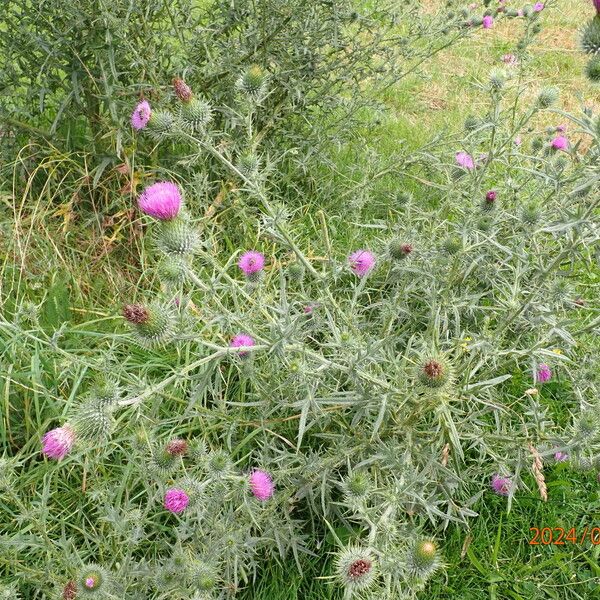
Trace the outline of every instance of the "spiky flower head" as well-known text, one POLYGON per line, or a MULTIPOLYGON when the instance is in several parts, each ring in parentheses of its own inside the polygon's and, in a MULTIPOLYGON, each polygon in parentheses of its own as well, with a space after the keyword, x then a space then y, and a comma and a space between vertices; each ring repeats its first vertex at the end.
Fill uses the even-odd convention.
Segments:
MULTIPOLYGON (((241 333, 234 336, 231 340, 229 346, 232 348, 248 348, 252 347, 256 344, 254 340, 251 336, 241 333)), ((249 353, 248 351, 240 350, 237 354, 242 358, 248 357, 249 353)))
POLYGON ((546 87, 539 92, 537 99, 537 106, 542 109, 550 108, 552 106, 557 102, 559 96, 559 92, 557 88, 553 87, 546 87))
POLYGON ((215 588, 219 580, 218 572, 214 565, 208 563, 203 561, 195 561, 188 567, 190 581, 193 587, 200 591, 206 592, 215 588))
POLYGON ((540 150, 544 147, 544 139, 538 136, 532 140, 531 144, 532 150, 534 153, 539 151, 540 150))
POLYGON ((582 32, 581 37, 581 47, 584 52, 594 55, 600 51, 600 13, 587 23, 582 32))
POLYGON ((482 25, 484 29, 490 29, 493 27, 494 21, 493 17, 490 15, 485 15, 482 20, 482 25))
POLYGON ((600 83, 600 56, 591 57, 586 66, 586 75, 592 83, 600 83))
POLYGON ((538 365, 536 372, 536 381, 541 383, 545 383, 549 381, 552 377, 552 372, 550 368, 547 364, 542 363, 538 365))
POLYGON ((157 270, 160 278, 165 284, 178 285, 185 281, 188 275, 188 268, 189 268, 184 256, 177 254, 166 254, 157 266, 157 270))
POLYGON ((138 198, 138 203, 140 210, 146 214, 162 221, 175 219, 181 209, 182 197, 180 189, 175 183, 166 181, 161 181, 148 186, 138 198))
POLYGON ((440 388, 446 385, 450 381, 451 371, 450 366, 445 360, 440 357, 432 357, 426 359, 420 364, 418 373, 420 382, 425 386, 429 388, 440 388))
POLYGON ((210 476, 216 479, 224 478, 230 474, 232 467, 231 460, 229 454, 223 450, 218 450, 209 453, 205 465, 210 476))
POLYGON ((84 596, 95 596, 102 597, 110 592, 111 582, 108 572, 103 567, 93 564, 83 568, 77 580, 77 591, 84 596))
POLYGON ((170 255, 182 258, 188 257, 196 253, 200 244, 200 238, 196 229, 185 219, 181 218, 177 218, 169 221, 162 221, 159 226, 155 231, 155 243, 158 248, 167 255, 170 255))
POLYGON ((491 487, 494 492, 499 495, 506 496, 510 494, 511 489, 513 485, 511 479, 502 476, 498 474, 493 474, 491 481, 491 487))
POLYGON ((315 310, 316 309, 317 309, 319 305, 315 303, 307 303, 303 308, 303 313, 309 317, 313 315, 315 310))
POLYGON ((173 88, 176 95, 182 103, 189 103, 193 97, 193 93, 190 87, 186 84, 184 80, 178 77, 174 77, 172 81, 173 88))
POLYGON ((90 442, 98 443, 106 441, 110 435, 114 424, 113 407, 93 398, 84 402, 77 408, 73 418, 73 427, 76 433, 78 439, 84 440, 90 442))
POLYGON ((76 432, 70 425, 66 424, 61 427, 53 429, 45 433, 42 439, 42 452, 51 459, 62 460, 71 450, 76 440, 76 432))
POLYGON ((413 252, 414 248, 413 244, 409 243, 398 238, 392 240, 389 244, 388 249, 389 254, 393 259, 400 260, 406 258, 413 252))
POLYGON ((466 117, 464 124, 464 128, 467 132, 471 132, 476 130, 483 124, 480 118, 474 115, 470 115, 466 117))
POLYGON ((139 304, 129 304, 123 306, 122 312, 123 316, 130 324, 135 325, 139 325, 147 323, 150 318, 150 311, 145 307, 139 304))
POLYGON ((356 471, 347 476, 344 480, 342 487, 345 496, 350 500, 358 500, 366 498, 369 494, 372 488, 371 480, 365 472, 360 471, 356 471))
POLYGON ((503 89, 506 83, 507 75, 505 71, 497 69, 493 69, 490 75, 489 79, 491 88, 496 91, 503 89))
POLYGON ((546 5, 542 2, 536 2, 533 7, 533 11, 536 13, 538 13, 544 10, 545 6, 546 5))
POLYGON ((194 98, 189 102, 182 105, 180 112, 180 116, 183 126, 193 132, 202 130, 209 122, 212 117, 212 108, 209 103, 198 98, 194 98))
POLYGON ((351 269, 360 278, 364 277, 372 271, 376 263, 376 259, 373 253, 367 250, 362 249, 354 252, 349 255, 348 260, 351 269))
POLYGON ((303 264, 299 262, 294 262, 288 266, 286 272, 288 279, 297 283, 301 283, 304 278, 306 270, 303 264))
POLYGON ((169 453, 164 446, 162 447, 156 447, 152 448, 151 456, 149 458, 149 468, 152 474, 162 477, 170 476, 179 464, 177 457, 169 453))
POLYGON ((261 163, 260 157, 253 152, 247 152, 240 155, 236 163, 236 167, 239 172, 246 177, 251 180, 256 178, 259 172, 261 163))
POLYGON ((251 278, 255 278, 263 271, 265 264, 265 257, 262 253, 252 250, 243 253, 238 260, 238 266, 247 277, 251 278))
POLYGON ((541 210, 539 206, 536 202, 531 202, 524 205, 521 210, 521 217, 523 221, 526 225, 533 225, 539 221, 541 216, 541 210))
POLYGON ((189 445, 188 454, 192 460, 199 463, 203 463, 207 456, 207 447, 206 442, 202 439, 198 438, 192 440, 189 445))
POLYGON ((395 196, 395 200, 398 205, 403 206, 409 204, 413 201, 414 197, 412 192, 408 190, 403 190, 398 192, 395 196))
POLYGON ((429 579, 441 566, 441 561, 438 550, 435 543, 429 539, 418 539, 411 542, 408 549, 406 557, 406 568, 410 577, 416 580, 423 582, 429 579))
POLYGON ((591 409, 587 409, 578 417, 576 424, 576 431, 578 436, 585 439, 594 438, 598 433, 600 426, 599 418, 595 411, 591 409))
POLYGON ((168 111, 161 110, 159 111, 153 111, 147 127, 148 132, 156 141, 161 141, 170 136, 177 130, 177 121, 174 115, 168 111))
POLYGON ((483 210, 489 210, 493 209, 496 205, 497 196, 497 192, 494 190, 489 190, 485 195, 483 205, 483 210))
POLYGON ((468 170, 473 170, 475 167, 475 163, 473 158, 468 152, 460 151, 455 154, 455 159, 458 166, 468 170))
POLYGON ((253 65, 241 74, 237 82, 238 88, 244 93, 256 100, 260 100, 264 96, 266 89, 267 78, 264 70, 259 65, 253 65))
POLYGON ((551 142, 551 149, 556 150, 567 151, 569 147, 569 142, 567 137, 561 135, 555 137, 551 142))
POLYGON ((173 319, 171 314, 168 309, 155 305, 146 307, 138 304, 126 305, 123 309, 123 315, 129 324, 137 342, 141 345, 148 347, 159 345, 166 342, 171 337, 173 330, 173 319))
POLYGON ((174 457, 184 456, 188 449, 188 444, 186 440, 178 438, 171 439, 166 445, 165 448, 166 453, 174 457))
POLYGON ((463 243, 461 237, 456 235, 450 235, 443 240, 442 247, 445 252, 450 255, 454 255, 458 253, 463 247, 463 243))
POLYGON ((261 501, 265 501, 269 499, 274 495, 275 487, 272 477, 265 470, 256 469, 251 472, 249 478, 249 482, 251 491, 254 497, 261 501))
POLYGON ((62 596, 62 600, 74 600, 77 596, 77 586, 75 581, 69 581, 63 589, 62 596))
POLYGON ((554 454, 554 458, 556 462, 565 462, 569 459, 569 455, 567 453, 560 451, 556 451, 554 454))
POLYGON ((121 394, 121 389, 117 380, 113 376, 108 373, 101 372, 96 374, 89 391, 91 396, 92 397, 102 404, 108 406, 115 404, 118 400, 121 394))
POLYGON ((169 511, 175 514, 178 514, 184 511, 188 506, 190 499, 187 493, 183 490, 179 488, 171 488, 166 491, 164 499, 164 508, 169 511))
POLYGON ((152 114, 151 107, 148 101, 142 99, 136 106, 131 115, 131 124, 134 129, 139 130, 144 129, 147 125, 150 120, 152 114))
POLYGON ((340 551, 337 556, 335 561, 337 577, 350 593, 366 590, 373 584, 376 578, 376 566, 374 557, 372 553, 369 549, 357 546, 350 546, 340 551))

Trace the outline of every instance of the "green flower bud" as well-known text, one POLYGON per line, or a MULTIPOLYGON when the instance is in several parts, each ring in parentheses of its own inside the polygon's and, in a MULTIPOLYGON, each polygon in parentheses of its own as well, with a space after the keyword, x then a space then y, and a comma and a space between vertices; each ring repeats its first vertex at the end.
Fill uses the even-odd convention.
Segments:
POLYGON ((593 83, 600 83, 600 56, 593 56, 588 62, 586 66, 586 74, 589 80, 593 83))
POLYGON ((583 30, 581 38, 581 47, 584 52, 594 55, 600 52, 600 15, 597 14, 594 18, 589 21, 583 30))
POLYGON ((193 254, 197 251, 200 240, 197 232, 184 218, 177 218, 167 221, 160 221, 156 226, 156 245, 166 254, 178 255, 183 256, 193 254))
POLYGON ((409 576, 419 581, 426 581, 440 568, 441 563, 438 551, 433 541, 427 539, 425 540, 421 539, 413 542, 409 547, 406 558, 406 566, 409 576))
POLYGON ((158 110, 157 111, 153 111, 147 126, 147 130, 152 137, 157 141, 161 141, 174 134, 177 129, 177 122, 175 117, 171 112, 158 110))
POLYGON ((559 92, 557 88, 553 87, 546 87, 539 92, 537 99, 537 106, 542 109, 550 108, 552 106, 557 102, 559 96, 559 92))
POLYGON ((123 309, 123 315, 129 324, 136 339, 139 344, 146 347, 150 347, 163 344, 171 338, 173 333, 173 316, 169 310, 156 304, 148 307, 138 304, 126 305, 123 309))
POLYGON ((212 117, 212 107, 206 102, 195 97, 190 101, 182 105, 180 111, 180 118, 184 128, 193 132, 204 129, 212 117))

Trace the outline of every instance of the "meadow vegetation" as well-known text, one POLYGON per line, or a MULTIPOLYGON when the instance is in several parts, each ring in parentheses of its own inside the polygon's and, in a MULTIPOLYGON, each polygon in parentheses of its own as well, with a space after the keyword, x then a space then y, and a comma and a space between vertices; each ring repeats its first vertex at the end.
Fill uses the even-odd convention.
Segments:
POLYGON ((592 0, 534 2, 307 2, 303 0, 194 0, 43 2, 8 0, 0 10, 0 200, 1 303, 0 324, 0 598, 249 598, 264 600, 341 598, 594 599, 600 576, 600 408, 598 404, 598 245, 600 124, 594 53, 600 48, 600 17, 592 0), (533 528, 567 532, 563 544, 532 544, 533 528))

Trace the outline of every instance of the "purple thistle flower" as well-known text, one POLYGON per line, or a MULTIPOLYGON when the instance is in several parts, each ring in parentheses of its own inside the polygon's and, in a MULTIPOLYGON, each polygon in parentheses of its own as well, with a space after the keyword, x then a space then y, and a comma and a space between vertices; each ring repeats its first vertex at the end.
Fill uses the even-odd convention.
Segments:
POLYGON ((495 201, 497 197, 497 192, 494 190, 489 190, 486 194, 485 199, 488 204, 493 204, 495 201))
POLYGON ((189 497, 183 489, 175 488, 171 488, 166 491, 164 501, 164 507, 169 511, 175 514, 183 512, 189 503, 189 497))
POLYGON ((257 251, 247 251, 241 255, 238 262, 238 266, 243 272, 247 276, 253 275, 263 270, 265 263, 265 258, 263 254, 257 251))
POLYGON ((484 29, 490 29, 493 27, 494 21, 493 17, 490 15, 485 15, 482 20, 482 24, 484 29))
POLYGON ((146 188, 140 196, 138 200, 139 208, 146 214, 160 220, 170 220, 174 218, 178 215, 182 203, 181 193, 178 186, 173 182, 158 182, 146 188))
POLYGON ((134 129, 139 130, 144 129, 147 125, 150 119, 152 113, 150 105, 148 101, 144 100, 139 102, 132 113, 131 118, 131 124, 134 129))
POLYGON ((554 458, 556 462, 564 462, 568 460, 569 456, 568 454, 560 451, 556 451, 554 455, 554 458))
POLYGON ((547 382, 552 378, 552 373, 550 367, 546 364, 540 364, 537 369, 536 378, 538 382, 543 383, 547 382))
POLYGON ((269 499, 273 496, 275 488, 272 477, 265 471, 256 469, 250 474, 249 481, 251 490, 254 497, 261 501, 265 501, 269 499))
POLYGON ((77 587, 75 581, 69 581, 65 586, 63 590, 62 597, 63 600, 75 600, 77 593, 77 587))
MULTIPOLYGON (((250 336, 246 334, 241 333, 234 336, 231 340, 229 345, 231 348, 250 347, 254 347, 255 343, 254 339, 250 336)), ((239 356, 243 358, 247 357, 250 353, 247 351, 240 351, 239 356)))
POLYGON ((516 136, 514 139, 514 143, 516 146, 520 146, 522 143, 522 137, 520 136, 516 136))
POLYGON ((491 485, 492 489, 496 494, 504 496, 508 496, 510 492, 512 486, 512 482, 509 478, 500 476, 499 474, 495 474, 492 476, 491 485))
POLYGON ((503 56, 501 61, 509 66, 516 66, 518 63, 518 59, 516 55, 510 53, 503 55, 503 56))
POLYGON ((94 588, 96 582, 95 581, 93 577, 87 577, 85 581, 85 586, 88 588, 94 588))
POLYGON ((42 451, 47 457, 59 460, 63 459, 70 451, 75 443, 76 435, 74 430, 68 425, 63 425, 63 426, 49 431, 42 437, 42 451))
POLYGON ((569 144, 568 140, 565 136, 561 135, 554 138, 551 143, 551 147, 555 150, 561 150, 565 151, 568 150, 569 144))
POLYGON ((376 260, 374 254, 367 250, 357 250, 349 255, 348 260, 351 268, 358 277, 364 277, 374 268, 376 260))
POLYGON ((540 12, 545 9, 545 4, 542 2, 536 2, 533 8, 534 12, 540 12))
POLYGON ((187 451, 188 447, 188 443, 183 439, 176 438, 172 439, 166 444, 165 449, 166 453, 173 457, 183 456, 187 451))
POLYGON ((455 156, 456 162, 459 166, 469 170, 475 169, 475 164, 472 156, 464 151, 458 151, 455 156))

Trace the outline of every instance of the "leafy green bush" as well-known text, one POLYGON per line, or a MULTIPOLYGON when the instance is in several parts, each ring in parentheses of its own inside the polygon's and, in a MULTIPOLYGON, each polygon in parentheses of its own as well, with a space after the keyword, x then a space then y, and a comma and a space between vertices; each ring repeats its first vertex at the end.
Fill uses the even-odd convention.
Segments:
POLYGON ((86 148, 90 141, 95 144, 96 160, 106 155, 123 157, 127 141, 122 134, 124 108, 140 95, 151 100, 161 98, 167 91, 165 84, 173 77, 182 76, 226 111, 231 111, 238 77, 255 64, 267 73, 273 84, 255 125, 262 139, 268 131, 284 132, 288 141, 292 134, 322 136, 326 133, 313 125, 316 117, 322 126, 325 112, 343 106, 342 114, 335 113, 335 120, 345 123, 345 118, 372 101, 365 86, 384 87, 398 81, 423 61, 464 34, 458 32, 458 18, 448 21, 445 15, 427 18, 419 12, 419 2, 381 3, 376 7, 358 6, 349 1, 304 3, 299 0, 172 1, 86 0, 82 2, 7 0, 3 5, 0 51, 3 57, 2 100, 4 127, 45 138, 63 150, 86 148))

